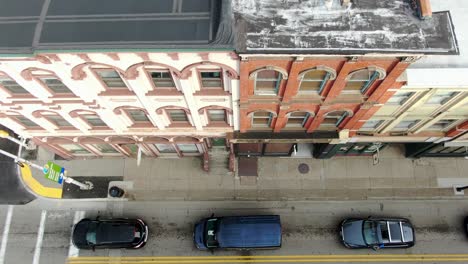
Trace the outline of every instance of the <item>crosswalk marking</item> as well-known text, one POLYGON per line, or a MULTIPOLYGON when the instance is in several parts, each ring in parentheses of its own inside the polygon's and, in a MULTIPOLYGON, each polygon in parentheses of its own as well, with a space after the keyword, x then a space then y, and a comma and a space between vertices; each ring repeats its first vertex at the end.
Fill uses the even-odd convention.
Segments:
POLYGON ((13 213, 13 206, 9 204, 3 232, 1 247, 0 250, 0 264, 3 264, 4 262, 5 257, 6 249, 11 221, 13 213))
MULTIPOLYGON (((78 257, 79 253, 79 249, 73 245, 72 238, 73 228, 72 231, 70 238, 70 243, 68 256, 71 257, 78 257)), ((85 211, 76 211, 74 217, 73 222, 73 226, 85 216, 85 211)))
POLYGON ((44 233, 46 219, 47 213, 46 209, 41 212, 41 216, 39 228, 37 236, 36 244, 34 253, 33 262, 31 263, 35 264, 39 264, 40 255, 44 233))

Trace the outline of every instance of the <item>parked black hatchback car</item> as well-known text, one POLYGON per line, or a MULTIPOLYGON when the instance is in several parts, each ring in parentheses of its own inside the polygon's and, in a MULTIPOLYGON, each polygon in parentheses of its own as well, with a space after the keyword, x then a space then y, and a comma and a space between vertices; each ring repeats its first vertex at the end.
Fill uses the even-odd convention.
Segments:
POLYGON ((148 227, 141 219, 98 219, 94 220, 88 219, 83 219, 74 226, 72 234, 72 242, 77 248, 84 249, 109 248, 142 248, 146 243, 148 235, 148 227))
POLYGON ((359 248, 371 248, 376 250, 383 248, 408 248, 414 246, 415 240, 414 228, 408 219, 400 218, 370 218, 352 218, 343 220, 341 224, 341 239, 343 244, 348 248, 354 249, 359 248))

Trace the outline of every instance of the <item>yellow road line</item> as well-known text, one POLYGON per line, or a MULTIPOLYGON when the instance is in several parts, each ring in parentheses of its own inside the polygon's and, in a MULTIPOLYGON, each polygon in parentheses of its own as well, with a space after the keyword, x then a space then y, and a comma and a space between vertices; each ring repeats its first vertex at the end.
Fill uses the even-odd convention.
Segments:
POLYGON ((55 188, 47 187, 43 185, 32 176, 32 173, 30 167, 26 164, 23 163, 23 167, 20 166, 21 176, 23 181, 32 191, 38 195, 43 197, 61 199, 62 197, 62 189, 60 188, 55 188))
POLYGON ((321 263, 360 262, 432 262, 436 261, 443 262, 468 262, 468 254, 393 254, 385 254, 380 255, 303 255, 251 256, 196 256, 178 257, 174 256, 120 257, 76 257, 67 259, 69 264, 104 264, 108 263, 131 264, 161 264, 184 263, 275 263, 321 263))

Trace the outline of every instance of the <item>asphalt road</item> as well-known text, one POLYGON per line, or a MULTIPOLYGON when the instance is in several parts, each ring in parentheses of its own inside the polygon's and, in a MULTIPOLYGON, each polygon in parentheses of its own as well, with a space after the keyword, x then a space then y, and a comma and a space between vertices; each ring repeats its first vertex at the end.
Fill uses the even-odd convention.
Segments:
POLYGON ((455 260, 459 263, 468 263, 468 240, 463 233, 462 224, 463 218, 468 212, 468 201, 389 201, 375 202, 371 201, 349 202, 158 202, 103 202, 83 201, 75 202, 35 200, 29 204, 20 206, 0 206, 0 233, 2 237, 0 251, 0 263, 17 264, 27 263, 44 264, 66 263, 70 256, 69 263, 109 263, 107 258, 94 258, 98 256, 108 257, 112 260, 120 259, 122 263, 325 263, 396 263, 400 262, 423 263, 451 263, 455 260), (278 250, 252 251, 216 251, 212 253, 195 250, 192 240, 192 228, 194 223, 201 218, 209 216, 213 213, 218 216, 232 215, 280 214, 283 228, 283 247, 278 250), (137 250, 98 250, 94 251, 78 250, 69 246, 72 224, 83 217, 94 217, 99 215, 103 217, 139 217, 146 221, 150 229, 148 243, 144 248, 137 250), (365 217, 370 216, 399 216, 411 219, 416 228, 416 246, 409 249, 390 249, 378 251, 366 250, 348 250, 339 243, 337 226, 344 217, 365 217), (170 258, 141 258, 141 257, 165 256, 170 258))

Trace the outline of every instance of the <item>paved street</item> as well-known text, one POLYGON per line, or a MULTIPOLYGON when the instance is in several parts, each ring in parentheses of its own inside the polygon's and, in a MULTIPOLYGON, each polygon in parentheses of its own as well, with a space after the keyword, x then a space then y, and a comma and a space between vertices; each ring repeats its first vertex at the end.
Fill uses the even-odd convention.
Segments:
MULTIPOLYGON (((51 202, 38 199, 25 206, 0 206, 0 232, 2 236, 0 252, 0 263, 14 264, 19 263, 47 264, 66 263, 69 256, 76 257, 71 259, 70 263, 109 263, 102 259, 97 262, 95 258, 83 259, 83 257, 110 257, 115 260, 121 257, 161 256, 188 257, 256 256, 261 255, 302 256, 304 262, 318 262, 310 258, 323 258, 326 254, 328 259, 346 258, 335 262, 344 264, 353 259, 353 263, 368 263, 364 258, 385 257, 390 253, 399 259, 405 254, 439 254, 429 263, 444 263, 442 254, 465 254, 468 247, 468 241, 462 232, 462 219, 468 211, 468 201, 400 201, 320 202, 149 202, 127 202, 65 201, 51 202), (283 227, 283 245, 281 249, 270 251, 218 251, 213 254, 198 251, 194 248, 192 240, 192 225, 199 219, 212 214, 220 215, 265 214, 280 214, 283 227), (416 227, 416 247, 404 250, 384 250, 377 252, 369 250, 348 250, 340 245, 337 234, 337 226, 342 218, 352 216, 400 216, 410 218, 416 227), (98 215, 117 217, 140 217, 146 221, 151 229, 148 243, 142 250, 105 250, 87 251, 70 248, 70 236, 73 223, 83 217, 94 217, 98 215), (342 256, 350 254, 354 256, 342 256)), ((408 255, 402 259, 392 260, 387 263, 407 262, 408 255)), ((464 263, 468 263, 468 256, 457 257, 464 263)), ((226 262, 226 259, 211 259, 211 262, 226 262)), ((171 263, 166 261, 152 262, 146 258, 147 263, 171 263)), ((298 262, 296 258, 278 262, 298 262)), ((239 263, 239 259, 227 259, 232 263, 239 263)), ((421 261, 412 259, 411 263, 424 263, 421 261)), ((176 263, 183 263, 183 259, 176 259, 176 263)), ((128 259, 130 263, 139 263, 128 259)), ((264 258, 262 263, 269 263, 264 258)))

